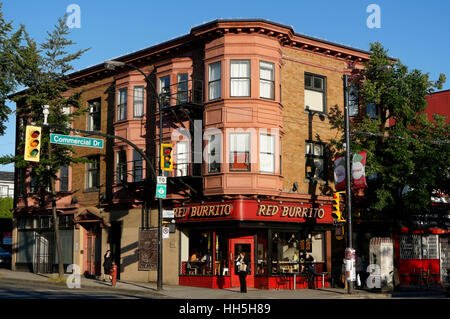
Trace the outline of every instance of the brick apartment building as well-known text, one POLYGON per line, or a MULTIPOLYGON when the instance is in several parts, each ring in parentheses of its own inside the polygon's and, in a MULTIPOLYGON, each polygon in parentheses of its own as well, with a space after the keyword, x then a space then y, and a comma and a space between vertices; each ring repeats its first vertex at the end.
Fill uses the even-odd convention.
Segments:
MULTIPOLYGON (((240 285, 233 262, 239 251, 245 251, 252 264, 247 281, 250 287, 271 289, 280 286, 282 275, 297 272, 304 253, 313 254, 317 273, 324 273, 324 285, 329 285, 333 276, 340 276, 345 240, 337 240, 331 214, 333 175, 328 142, 342 133, 331 128, 328 118, 330 108, 336 106, 342 110, 344 101, 343 75, 359 70, 370 57, 368 52, 295 33, 291 27, 263 20, 217 20, 193 28, 187 35, 115 59, 139 68, 148 75, 159 96, 163 125, 162 140, 174 145, 174 170, 168 174, 167 198, 163 202, 164 209, 174 211, 174 217, 164 220, 170 227, 169 238, 163 240, 163 283, 222 288, 240 285), (200 258, 196 261, 190 259, 194 253, 200 258)), ((75 147, 77 154, 91 158, 96 162, 61 169, 57 189, 60 189, 57 205, 60 214, 65 264, 77 263, 86 275, 100 275, 103 252, 111 249, 123 280, 156 281, 156 272, 151 235, 157 221, 154 180, 149 188, 145 178, 152 172, 140 155, 129 145, 121 141, 108 139, 103 150, 75 147)), ((128 139, 146 152, 156 169, 159 164, 159 110, 152 87, 139 72, 126 66, 108 70, 103 63, 70 74, 69 80, 75 90, 84 89, 83 98, 90 111, 73 122, 73 128, 99 131, 128 139)), ((47 256, 46 263, 54 264, 49 207, 39 209, 32 194, 35 187, 29 170, 16 171, 17 182, 14 231, 15 251, 12 267, 36 269, 37 259, 47 256)), ((24 123, 17 119, 17 133, 24 123)), ((322 285, 322 276, 316 283, 322 285)))

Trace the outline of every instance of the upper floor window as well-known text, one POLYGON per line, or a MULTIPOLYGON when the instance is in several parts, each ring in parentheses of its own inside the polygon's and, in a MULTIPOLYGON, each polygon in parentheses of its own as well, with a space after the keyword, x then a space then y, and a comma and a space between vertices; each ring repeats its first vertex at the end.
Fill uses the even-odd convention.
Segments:
POLYGON ((373 119, 377 117, 377 108, 375 103, 370 103, 366 105, 366 115, 373 119))
POLYGON ((134 87, 133 98, 133 112, 134 118, 142 118, 144 113, 144 86, 136 86, 134 87))
MULTIPOLYGON (((63 106, 62 109, 62 113, 66 116, 70 116, 71 112, 71 107, 69 106, 63 106)), ((69 120, 67 122, 66 127, 70 128, 71 124, 70 117, 69 120)))
POLYGON ((275 135, 260 134, 260 172, 269 173, 275 173, 275 135))
POLYGON ((88 102, 89 113, 88 116, 88 127, 87 129, 91 131, 100 131, 101 129, 101 116, 100 99, 96 99, 88 102))
POLYGON ((209 100, 213 100, 216 99, 221 98, 221 61, 209 64, 208 83, 209 100))
POLYGON ((250 133, 230 133, 230 171, 250 171, 250 133))
POLYGON ((67 192, 69 189, 69 166, 67 165, 60 167, 59 176, 59 191, 62 192, 67 192))
POLYGON ((231 60, 230 65, 231 65, 230 76, 230 96, 235 97, 250 97, 250 60, 231 60))
POLYGON ((322 76, 313 74, 305 73, 305 108, 310 110, 322 112, 326 112, 326 78, 322 76))
POLYGON ((188 142, 186 141, 178 141, 176 145, 176 159, 175 172, 176 176, 187 176, 188 174, 188 159, 189 161, 188 142))
POLYGON ((351 86, 348 93, 348 106, 349 116, 351 117, 355 117, 359 116, 359 97, 358 90, 355 86, 351 86))
POLYGON ((221 135, 217 134, 213 134, 215 135, 210 135, 208 138, 208 173, 215 173, 220 172, 221 154, 221 135))
POLYGON ((86 188, 89 189, 97 189, 100 185, 100 158, 97 154, 97 156, 90 157, 91 162, 86 164, 86 188))
POLYGON ((324 152, 325 148, 325 144, 321 142, 310 141, 306 141, 305 146, 306 144, 306 152, 307 164, 305 165, 306 171, 306 178, 314 180, 326 180, 324 164, 325 157, 324 152))
POLYGON ((188 73, 182 73, 177 75, 177 104, 183 104, 188 102, 188 73))
POLYGON ((117 184, 119 184, 127 182, 127 167, 126 154, 126 150, 121 150, 116 153, 116 168, 117 184))
POLYGON ((117 116, 117 121, 124 120, 126 119, 127 115, 127 88, 123 88, 118 90, 118 97, 117 116))
POLYGON ((274 99, 275 94, 274 93, 275 86, 274 75, 274 64, 268 62, 260 61, 260 97, 270 99, 274 99))
POLYGON ((159 80, 159 87, 160 99, 161 107, 165 107, 170 106, 170 77, 168 74, 167 76, 161 77, 159 80))

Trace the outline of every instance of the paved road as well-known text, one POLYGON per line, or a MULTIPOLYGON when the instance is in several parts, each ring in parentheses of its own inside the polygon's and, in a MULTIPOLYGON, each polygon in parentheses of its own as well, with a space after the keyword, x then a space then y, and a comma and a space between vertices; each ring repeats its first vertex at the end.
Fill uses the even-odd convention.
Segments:
POLYGON ((154 298, 154 296, 147 294, 146 295, 115 291, 108 291, 90 288, 70 289, 62 285, 55 284, 37 283, 30 284, 29 282, 0 280, 0 299, 87 299, 141 299, 154 298))

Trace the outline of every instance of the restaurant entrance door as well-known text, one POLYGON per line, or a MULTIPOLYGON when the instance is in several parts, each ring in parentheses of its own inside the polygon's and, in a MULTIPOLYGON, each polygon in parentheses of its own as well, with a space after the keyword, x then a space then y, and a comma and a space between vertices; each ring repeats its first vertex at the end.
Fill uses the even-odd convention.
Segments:
POLYGON ((238 269, 236 265, 235 261, 238 256, 240 252, 245 252, 246 258, 251 266, 250 267, 250 271, 248 274, 246 279, 247 287, 254 287, 254 276, 255 272, 254 261, 254 236, 249 236, 245 237, 234 238, 230 239, 230 261, 231 287, 239 287, 240 283, 238 273, 238 269))

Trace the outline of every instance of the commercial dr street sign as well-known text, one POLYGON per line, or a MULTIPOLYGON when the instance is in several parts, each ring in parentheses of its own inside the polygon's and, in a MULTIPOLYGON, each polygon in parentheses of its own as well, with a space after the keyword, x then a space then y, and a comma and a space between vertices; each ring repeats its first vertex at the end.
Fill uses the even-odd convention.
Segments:
POLYGON ((104 141, 101 139, 74 136, 55 134, 50 134, 50 142, 55 144, 59 144, 73 146, 89 147, 94 148, 103 148, 104 141))

